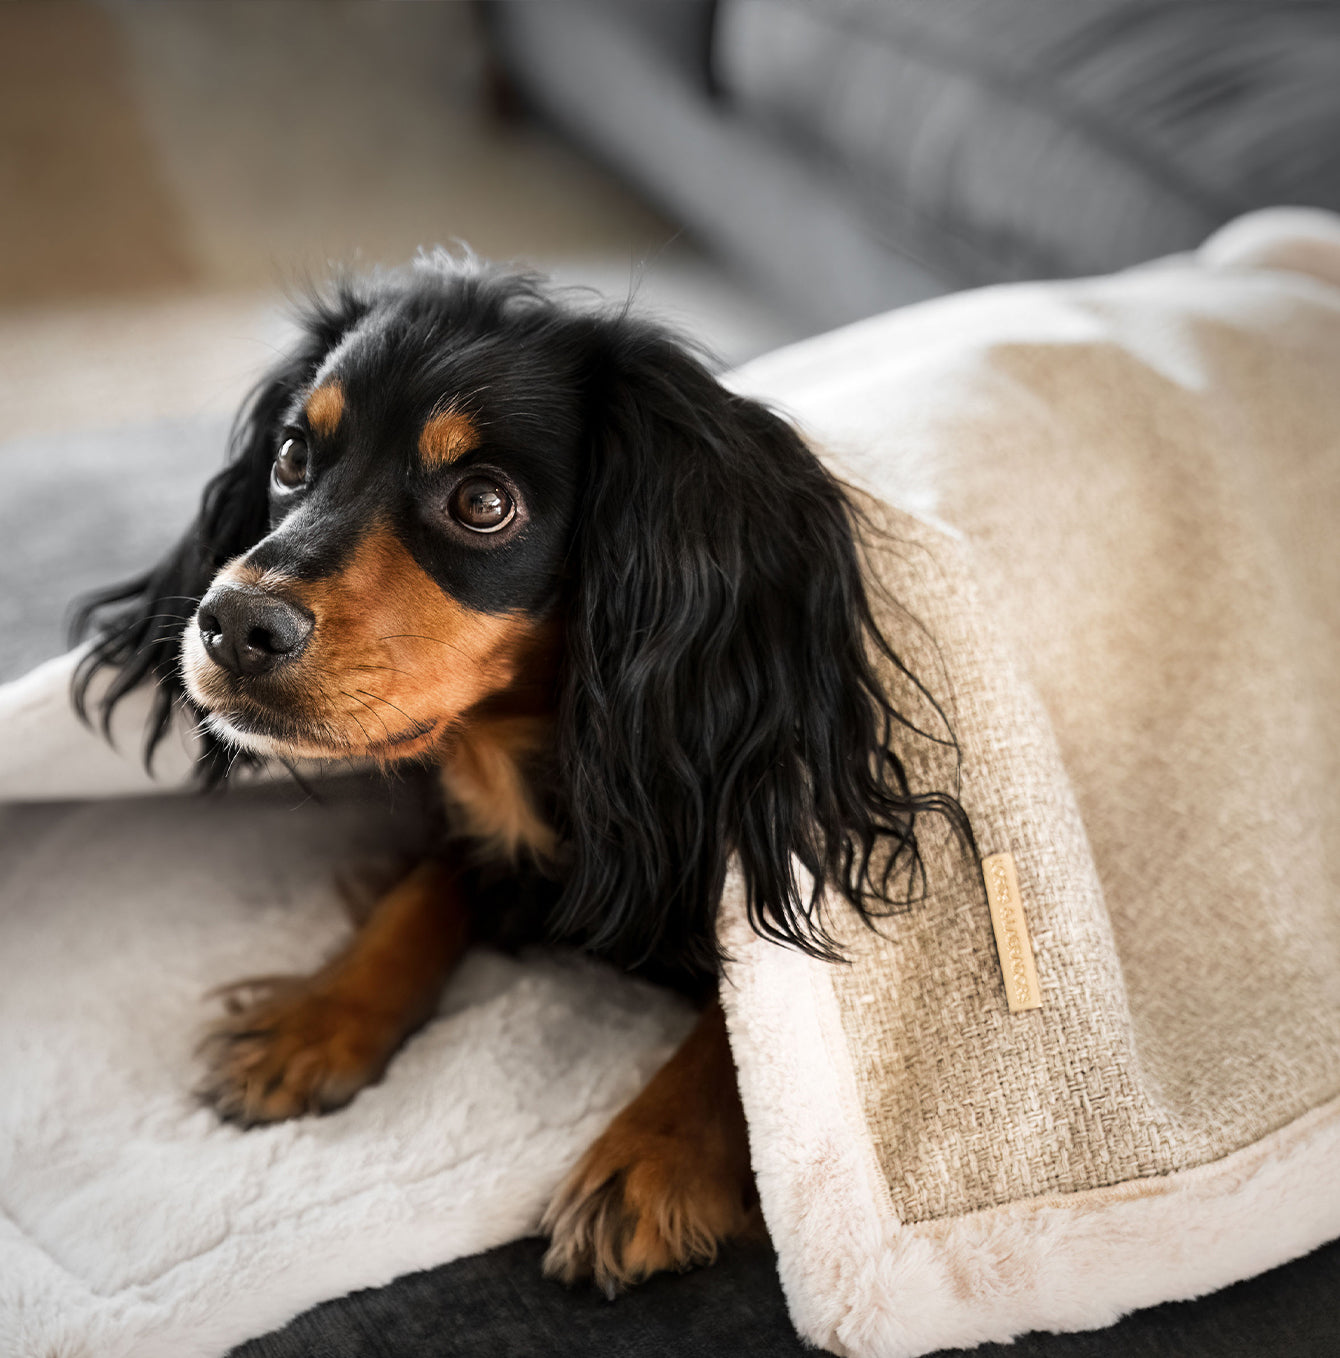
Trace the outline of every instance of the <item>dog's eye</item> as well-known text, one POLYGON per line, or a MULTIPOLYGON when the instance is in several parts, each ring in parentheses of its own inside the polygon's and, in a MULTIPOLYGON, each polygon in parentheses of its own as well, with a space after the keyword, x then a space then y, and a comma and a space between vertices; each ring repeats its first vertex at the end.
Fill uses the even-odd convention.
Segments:
POLYGON ((303 484, 307 478, 308 466, 308 450, 305 440, 295 434, 286 438, 276 458, 273 469, 273 477, 281 487, 291 490, 303 484))
POLYGON ((463 526, 476 532, 491 533, 503 528, 515 517, 516 507, 512 497, 495 479, 484 476, 473 476, 464 480, 454 491, 449 502, 450 514, 463 526))

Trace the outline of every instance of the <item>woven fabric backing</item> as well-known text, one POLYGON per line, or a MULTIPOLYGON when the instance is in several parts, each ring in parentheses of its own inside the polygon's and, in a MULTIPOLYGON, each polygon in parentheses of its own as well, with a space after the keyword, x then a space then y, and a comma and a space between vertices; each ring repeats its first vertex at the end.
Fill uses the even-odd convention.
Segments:
MULTIPOLYGON (((970 298, 979 340, 936 349, 936 326, 921 328, 922 347, 900 343, 898 316, 831 336, 804 380, 780 361, 751 388, 775 391, 832 450, 839 466, 885 498, 932 511, 936 523, 885 508, 871 557, 889 635, 945 711, 961 755, 908 735, 903 754, 920 787, 959 786, 982 852, 1014 854, 1044 1001, 1034 1012, 1009 1013, 978 867, 932 821, 924 824, 929 893, 872 932, 843 925, 854 962, 832 979, 869 1130, 899 1221, 913 1223, 1185 1170, 1243 1148, 1340 1092, 1340 817, 1337 810, 1340 556, 1340 300, 1316 279, 1171 267, 1102 281, 998 294, 1013 305, 1011 326, 993 322, 990 294, 970 298)), ((901 699, 925 730, 943 735, 924 699, 904 685, 901 699)), ((928 313, 952 334, 955 301, 928 313)))

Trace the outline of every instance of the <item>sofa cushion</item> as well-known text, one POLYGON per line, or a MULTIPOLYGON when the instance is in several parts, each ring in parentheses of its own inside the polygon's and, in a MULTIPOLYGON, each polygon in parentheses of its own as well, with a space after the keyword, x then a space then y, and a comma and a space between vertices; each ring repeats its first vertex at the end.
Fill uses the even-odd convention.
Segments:
POLYGON ((1294 202, 1340 209, 1340 14, 1324 5, 1155 6, 1123 0, 1077 5, 1011 0, 838 0, 816 6, 795 0, 721 0, 714 41, 715 78, 740 115, 772 130, 799 152, 841 171, 847 188, 890 241, 965 285, 1026 277, 1068 276, 1110 270, 1195 245, 1212 227, 1252 207, 1294 202))

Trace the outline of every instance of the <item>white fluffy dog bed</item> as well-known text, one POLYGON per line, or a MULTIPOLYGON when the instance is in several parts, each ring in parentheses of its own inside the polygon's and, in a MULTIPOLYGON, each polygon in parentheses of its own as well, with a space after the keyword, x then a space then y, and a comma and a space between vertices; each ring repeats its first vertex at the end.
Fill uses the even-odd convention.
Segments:
MULTIPOLYGON (((874 557, 882 581, 927 630, 888 620, 947 708, 963 751, 962 796, 986 855, 1009 855, 1018 883, 994 925, 980 874, 950 844, 933 846, 930 898, 874 935, 851 931, 852 966, 830 967, 750 937, 729 891, 723 924, 736 959, 724 992, 764 1209, 797 1328, 834 1351, 891 1358, 1043 1328, 1097 1327, 1129 1308, 1219 1287, 1340 1235, 1340 722, 1340 551, 1340 223, 1318 213, 1246 218, 1197 254, 1106 280, 988 289, 882 317, 762 360, 734 380, 789 407, 837 464, 884 499, 899 545, 874 557)), ((347 928, 332 877, 339 866, 385 850, 395 815, 335 791, 326 805, 280 787, 210 801, 143 797, 143 778, 68 717, 63 660, 0 693, 0 921, 0 1352, 34 1358, 215 1355, 323 1298, 490 1246, 533 1229, 550 1190, 579 1151, 683 1033, 688 1015, 670 998, 574 960, 473 956, 382 1083, 333 1116, 241 1132, 219 1124, 189 1096, 206 991, 239 975, 305 968, 347 928)), ((930 783, 948 770, 914 748, 909 763, 930 783)))

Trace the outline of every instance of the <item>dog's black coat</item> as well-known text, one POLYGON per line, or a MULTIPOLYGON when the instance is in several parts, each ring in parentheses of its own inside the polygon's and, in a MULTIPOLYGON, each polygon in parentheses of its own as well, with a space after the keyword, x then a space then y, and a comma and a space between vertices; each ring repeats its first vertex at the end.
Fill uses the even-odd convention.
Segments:
MULTIPOLYGON (((966 817, 948 793, 913 794, 891 742, 900 722, 873 668, 876 657, 902 667, 872 618, 861 569, 860 518, 843 488, 781 417, 725 389, 689 349, 652 324, 561 300, 533 278, 440 259, 369 285, 345 285, 304 312, 302 341, 258 388, 237 425, 228 464, 208 485, 197 520, 172 552, 146 574, 88 601, 78 624, 99 634, 76 682, 81 705, 98 670, 114 669, 103 716, 135 685, 153 679, 160 691, 148 745, 151 752, 184 694, 176 660, 180 636, 218 569, 241 553, 300 575, 328 575, 349 549, 351 520, 384 520, 443 590, 475 610, 556 617, 561 625, 552 796, 564 867, 550 929, 618 959, 716 968, 715 918, 730 855, 739 855, 752 925, 762 934, 826 956, 835 950, 817 906, 825 884, 868 918, 887 909, 891 868, 914 878, 917 815, 944 813, 971 844, 966 817), (286 429, 301 426, 303 397, 337 349, 352 421, 337 450, 310 432, 314 479, 298 498, 277 494, 270 473, 286 429), (443 483, 463 467, 487 467, 521 491, 530 519, 505 545, 465 541, 442 528, 443 483), (428 415, 448 407, 468 413, 481 441, 447 474, 428 473, 413 460, 416 432, 428 415), (262 543, 303 502, 301 522, 262 543), (797 863, 814 881, 801 887, 797 863)), ((200 764, 205 779, 219 779, 232 755, 207 733, 200 764)))

